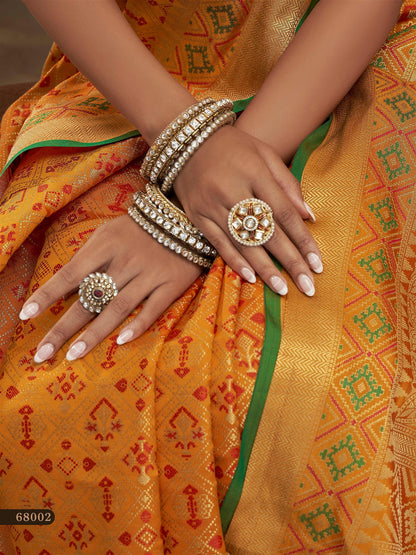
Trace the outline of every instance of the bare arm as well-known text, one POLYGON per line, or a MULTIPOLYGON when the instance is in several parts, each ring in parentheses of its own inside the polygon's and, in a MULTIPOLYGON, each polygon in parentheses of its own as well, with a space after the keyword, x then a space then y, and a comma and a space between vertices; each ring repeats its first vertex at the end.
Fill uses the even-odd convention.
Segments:
POLYGON ((165 126, 181 112, 195 102, 193 96, 169 74, 139 39, 121 12, 115 0, 23 0, 39 22, 79 69, 140 131, 146 140, 151 143, 165 126))
POLYGON ((402 0, 320 0, 265 81, 255 98, 238 121, 238 126, 242 129, 274 147, 277 152, 286 162, 290 160, 302 140, 324 120, 342 99, 365 69, 371 59, 383 43, 397 20, 402 0))

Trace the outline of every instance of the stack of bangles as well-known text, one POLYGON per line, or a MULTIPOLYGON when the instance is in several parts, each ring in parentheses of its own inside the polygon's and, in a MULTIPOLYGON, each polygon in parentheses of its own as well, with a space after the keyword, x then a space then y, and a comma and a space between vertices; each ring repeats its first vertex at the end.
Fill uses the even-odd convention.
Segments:
POLYGON ((185 213, 167 198, 179 173, 194 153, 215 131, 226 125, 234 123, 236 116, 232 110, 233 104, 231 100, 225 99, 217 101, 207 98, 187 109, 164 129, 149 149, 143 162, 140 172, 148 181, 146 189, 135 194, 134 203, 128 210, 129 215, 146 231, 160 243, 190 261, 204 268, 209 268, 218 253, 198 229, 194 226, 185 213))
MULTIPOLYGON (((190 107, 165 128, 148 150, 140 171, 142 176, 149 180, 144 191, 137 192, 134 196, 134 202, 127 212, 140 226, 162 245, 192 262, 204 268, 209 268, 218 253, 204 236, 192 223, 183 211, 167 198, 179 173, 196 150, 217 130, 224 126, 235 122, 236 116, 232 110, 233 104, 229 99, 215 100, 208 98, 190 107)), ((236 242, 248 246, 258 246, 267 242, 273 236, 274 226, 272 210, 265 202, 253 197, 236 203, 229 212, 228 227, 231 235, 236 242)), ((95 272, 86 277, 79 286, 80 301, 87 310, 98 313, 117 295, 118 289, 111 277, 104 273, 95 272)))

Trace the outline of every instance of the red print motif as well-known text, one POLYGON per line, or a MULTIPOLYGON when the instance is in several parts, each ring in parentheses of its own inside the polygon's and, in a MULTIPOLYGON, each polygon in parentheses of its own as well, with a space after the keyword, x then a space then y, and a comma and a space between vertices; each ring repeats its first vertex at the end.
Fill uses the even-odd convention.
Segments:
POLYGON ((189 410, 182 406, 174 415, 169 422, 171 428, 165 432, 165 436, 169 442, 175 442, 175 448, 182 450, 181 456, 185 458, 190 458, 192 454, 191 449, 196 448, 196 441, 201 441, 205 434, 203 431, 201 426, 197 426, 198 421, 189 410))
POLYGON ((30 415, 33 413, 33 409, 30 406, 26 405, 19 410, 19 412, 22 416, 21 428, 24 439, 20 443, 27 449, 31 449, 36 442, 30 437, 32 432, 32 427, 30 419, 30 415))
POLYGON ((68 548, 73 548, 81 551, 88 548, 95 536, 95 534, 88 528, 86 523, 78 519, 77 515, 72 515, 69 521, 66 522, 63 528, 57 536, 66 543, 68 548))
POLYGON ((138 481, 141 485, 147 484, 150 479, 148 473, 154 469, 154 467, 150 460, 150 457, 153 451, 153 446, 148 443, 143 436, 140 436, 134 446, 129 448, 129 452, 123 457, 123 462, 130 468, 133 473, 135 471, 139 474, 138 481))
POLYGON ((12 462, 5 456, 4 452, 0 452, 0 477, 5 476, 12 465, 12 462))
POLYGON ((127 546, 130 545, 131 541, 131 536, 128 532, 124 532, 118 539, 122 544, 127 546))
POLYGON ((180 518, 184 519, 187 518, 186 523, 194 529, 198 528, 204 521, 210 517, 214 506, 213 502, 207 494, 200 494, 197 488, 189 484, 183 491, 183 494, 177 496, 174 502, 174 509, 180 518))
POLYGON ((90 413, 91 421, 87 421, 86 430, 94 435, 94 440, 99 441, 101 450, 105 452, 109 449, 110 445, 109 442, 114 439, 114 433, 120 433, 122 426, 120 419, 116 419, 118 412, 116 408, 104 397, 94 408, 90 413))
POLYGON ((47 386, 47 390, 53 397, 54 401, 66 401, 75 400, 78 394, 86 387, 84 383, 74 371, 67 371, 56 377, 56 379, 47 386))
POLYGON ((110 487, 114 484, 109 478, 105 477, 99 482, 99 486, 103 488, 103 497, 104 513, 102 513, 103 518, 108 522, 113 519, 115 515, 111 510, 112 500, 112 496, 110 492, 110 487))
POLYGON ((189 373, 190 369, 187 365, 189 357, 189 349, 188 345, 194 340, 191 337, 187 336, 180 339, 179 342, 182 346, 181 350, 179 354, 179 367, 174 370, 177 375, 181 378, 185 377, 189 373))
POLYGON ((83 467, 86 472, 90 471, 96 464, 91 458, 87 457, 83 459, 83 467))

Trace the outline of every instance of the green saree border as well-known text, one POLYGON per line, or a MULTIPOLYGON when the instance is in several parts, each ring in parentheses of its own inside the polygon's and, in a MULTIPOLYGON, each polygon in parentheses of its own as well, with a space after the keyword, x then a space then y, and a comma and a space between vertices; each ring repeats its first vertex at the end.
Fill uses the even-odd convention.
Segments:
MULTIPOLYGON (((238 504, 241 496, 250 457, 270 386, 280 346, 282 333, 281 318, 281 297, 275 293, 265 284, 264 289, 264 295, 266 328, 264 342, 257 376, 242 435, 239 459, 236 470, 220 510, 223 533, 226 533, 238 504)), ((332 114, 326 121, 309 135, 300 145, 293 159, 291 171, 300 182, 304 169, 310 156, 326 137, 333 119, 332 114)))
POLYGON ((0 174, 0 177, 14 161, 16 159, 25 152, 34 148, 51 147, 75 147, 86 148, 96 146, 100 146, 117 142, 136 136, 140 136, 140 134, 137 130, 133 130, 122 135, 101 141, 97 142, 89 143, 67 140, 50 140, 34 143, 24 148, 17 153, 9 160, 8 160, 0 174))
MULTIPOLYGON (((34 143, 17 152, 10 160, 9 159, 0 173, 0 178, 14 161, 25 152, 35 148, 54 147, 78 147, 83 148, 103 146, 103 145, 110 144, 136 136, 141 136, 141 133, 137 130, 133 130, 122 135, 96 142, 86 143, 78 141, 65 140, 59 139, 42 141, 34 143)), ((252 97, 235 101, 233 104, 233 111, 237 113, 244 110, 249 104, 254 97, 253 95, 252 97)))

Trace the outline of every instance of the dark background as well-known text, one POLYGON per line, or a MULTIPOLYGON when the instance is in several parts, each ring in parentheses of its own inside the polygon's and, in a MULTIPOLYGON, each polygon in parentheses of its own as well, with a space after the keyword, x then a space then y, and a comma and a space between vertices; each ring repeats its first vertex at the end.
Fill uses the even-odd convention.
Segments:
POLYGON ((38 80, 52 41, 32 16, 21 0, 0 0, 0 85, 6 85, 12 83, 34 82, 38 80))

